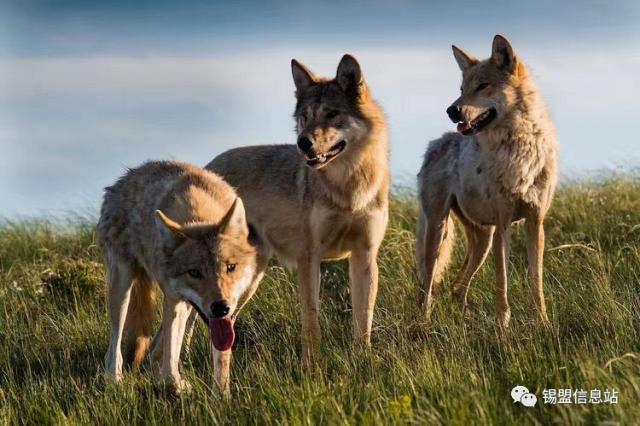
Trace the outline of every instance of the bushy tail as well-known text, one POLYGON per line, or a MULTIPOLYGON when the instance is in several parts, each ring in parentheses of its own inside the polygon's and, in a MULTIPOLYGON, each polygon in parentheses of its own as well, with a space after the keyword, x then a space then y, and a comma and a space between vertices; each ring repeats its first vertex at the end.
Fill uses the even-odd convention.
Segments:
POLYGON ((153 323, 155 316, 156 294, 156 290, 154 282, 150 279, 146 273, 140 273, 136 278, 131 293, 130 300, 125 327, 126 333, 124 337, 124 345, 125 361, 126 365, 136 368, 141 364, 149 347, 152 334, 153 323))
MULTIPOLYGON (((450 263, 455 240, 455 228, 453 220, 450 215, 446 219, 443 239, 437 257, 434 274, 433 283, 434 290, 437 288, 446 270, 450 263)), ((417 236, 416 247, 416 261, 418 277, 422 284, 426 273, 425 268, 425 261, 427 253, 425 251, 425 235, 427 227, 427 219, 421 207, 418 214, 418 219, 416 235, 417 236)))

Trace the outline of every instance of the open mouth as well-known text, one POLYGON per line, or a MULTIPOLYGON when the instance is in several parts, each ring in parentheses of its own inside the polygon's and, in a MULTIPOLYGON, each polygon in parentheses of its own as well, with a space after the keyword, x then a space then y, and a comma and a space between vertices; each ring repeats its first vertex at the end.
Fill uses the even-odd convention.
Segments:
POLYGON ((330 161, 337 156, 344 150, 346 146, 346 140, 342 140, 334 145, 325 153, 319 154, 312 158, 308 158, 306 162, 308 166, 315 168, 319 168, 325 165, 330 161))
POLYGON ((225 351, 231 349, 235 340, 235 330, 234 332, 235 315, 233 315, 219 319, 210 318, 202 312, 196 304, 190 300, 188 300, 203 321, 208 327, 211 341, 214 347, 219 351, 225 351))
POLYGON ((496 110, 494 108, 490 108, 479 115, 474 119, 470 121, 459 122, 457 126, 457 131, 464 135, 471 135, 477 133, 489 124, 496 118, 497 114, 496 110))

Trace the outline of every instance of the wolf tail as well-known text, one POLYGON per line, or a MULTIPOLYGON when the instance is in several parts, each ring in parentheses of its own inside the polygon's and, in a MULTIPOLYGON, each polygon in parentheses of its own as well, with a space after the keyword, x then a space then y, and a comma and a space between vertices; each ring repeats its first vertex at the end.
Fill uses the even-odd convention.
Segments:
POLYGON ((149 347, 152 333, 152 329, 155 316, 156 294, 155 284, 146 273, 140 273, 136 277, 131 293, 129 306, 125 326, 126 334, 124 338, 125 358, 125 364, 136 368, 140 366, 149 347))
POLYGON ((434 254, 426 253, 424 241, 426 236, 427 222, 426 216, 420 207, 418 218, 417 228, 416 257, 417 272, 420 283, 423 283, 426 275, 425 264, 427 255, 433 255, 437 256, 434 268, 433 277, 433 288, 436 289, 441 281, 444 274, 451 261, 455 240, 455 226, 450 214, 444 223, 444 228, 442 240, 438 252, 434 254))

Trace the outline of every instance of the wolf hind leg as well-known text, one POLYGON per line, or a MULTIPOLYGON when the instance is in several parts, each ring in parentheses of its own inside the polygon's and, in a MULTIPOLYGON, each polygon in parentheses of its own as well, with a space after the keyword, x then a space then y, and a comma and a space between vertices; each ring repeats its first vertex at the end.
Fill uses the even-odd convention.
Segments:
POLYGON ((130 298, 130 302, 125 327, 127 331, 125 334, 125 364, 130 365, 134 368, 138 368, 143 360, 149 346, 151 338, 153 323, 155 317, 156 291, 155 283, 144 270, 140 269, 136 271, 130 298))
POLYGON ((423 234, 417 236, 417 244, 424 246, 419 250, 417 250, 417 256, 424 256, 416 259, 419 266, 418 270, 421 277, 422 295, 420 299, 420 303, 427 320, 429 320, 432 312, 434 295, 433 292, 435 286, 440 279, 450 261, 454 240, 453 224, 450 218, 450 211, 448 207, 442 211, 428 216, 425 212, 419 219, 426 223, 418 227, 424 230, 423 234))
POLYGON ((472 279, 485 261, 491 247, 491 241, 494 230, 494 227, 480 227, 461 217, 461 222, 463 223, 467 240, 467 251, 465 261, 463 267, 456 278, 453 290, 454 297, 464 312, 466 311, 468 303, 468 293, 472 279))
POLYGON ((122 377, 123 358, 121 348, 123 335, 129 304, 133 278, 133 266, 115 259, 111 259, 107 264, 107 284, 108 288, 107 295, 107 304, 111 327, 111 334, 109 347, 105 357, 105 367, 107 372, 114 380, 119 381, 122 377))

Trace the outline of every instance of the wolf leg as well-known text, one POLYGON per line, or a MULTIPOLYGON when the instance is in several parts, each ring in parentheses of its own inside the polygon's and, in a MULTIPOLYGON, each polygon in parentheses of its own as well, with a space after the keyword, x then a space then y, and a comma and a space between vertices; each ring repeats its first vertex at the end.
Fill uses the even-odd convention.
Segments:
POLYGON ((161 378, 168 384, 173 387, 177 393, 188 391, 190 387, 188 383, 182 379, 179 370, 179 363, 180 353, 185 332, 186 322, 191 312, 191 308, 188 303, 182 300, 177 300, 165 295, 164 304, 162 325, 163 331, 163 336, 162 340, 163 346, 163 355, 161 371, 161 378))
POLYGON ((464 265, 459 275, 456 279, 453 290, 455 299, 458 301, 463 311, 467 309, 467 302, 470 285, 472 279, 484 262, 491 246, 491 241, 494 230, 494 227, 480 227, 471 223, 466 220, 462 220, 467 238, 467 253, 464 265))
POLYGON ((443 265, 438 265, 438 261, 446 261, 446 259, 439 259, 441 247, 448 223, 448 217, 449 213, 447 210, 442 217, 426 217, 426 222, 425 232, 422 236, 418 236, 417 244, 423 244, 424 248, 424 258, 417 260, 423 262, 422 270, 424 274, 422 278, 422 283, 423 294, 421 300, 421 304, 427 320, 431 319, 430 318, 433 306, 433 289, 435 282, 437 269, 443 265))
POLYGON ((317 351, 321 338, 321 332, 318 319, 319 313, 320 265, 320 257, 309 252, 305 252, 298 260, 297 265, 298 283, 301 308, 302 330, 302 363, 304 367, 309 367, 313 364, 315 352, 317 351))
POLYGON ((370 347, 371 332, 374 309, 378 287, 377 247, 373 249, 356 250, 352 251, 349 262, 349 266, 351 285, 351 294, 353 314, 353 336, 355 344, 361 344, 366 347, 370 347))
POLYGON ((111 337, 109 347, 105 359, 105 366, 109 375, 113 377, 116 381, 120 380, 122 376, 123 358, 121 350, 123 334, 130 298, 132 285, 133 275, 132 267, 126 263, 114 261, 108 265, 107 274, 108 291, 107 302, 111 325, 111 337))
POLYGON ((509 224, 501 224, 496 227, 493 237, 493 249, 495 265, 497 289, 497 319, 499 327, 504 331, 508 328, 510 320, 510 309, 508 301, 507 288, 507 254, 509 250, 508 246, 509 242, 509 224))
POLYGON ((161 323, 157 331, 152 340, 150 348, 150 358, 152 365, 152 370, 155 375, 160 375, 161 371, 163 354, 164 338, 164 329, 161 323))
POLYGON ((546 311, 543 286, 543 265, 544 245, 545 237, 542 219, 537 217, 532 218, 527 218, 525 222, 525 230, 527 239, 528 267, 530 277, 532 284, 532 295, 540 318, 544 323, 548 323, 549 321, 546 311))
POLYGON ((232 356, 232 350, 230 349, 226 351, 219 351, 211 344, 210 344, 213 355, 214 380, 218 387, 224 398, 230 398, 230 367, 232 356))

